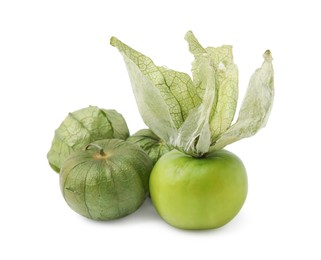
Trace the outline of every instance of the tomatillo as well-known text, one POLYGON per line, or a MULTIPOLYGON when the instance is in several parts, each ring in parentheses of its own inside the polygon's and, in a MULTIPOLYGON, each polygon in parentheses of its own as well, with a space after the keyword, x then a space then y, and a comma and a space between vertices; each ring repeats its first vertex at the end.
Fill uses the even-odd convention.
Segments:
POLYGON ((124 217, 134 212, 143 204, 149 193, 148 182, 153 165, 151 160, 148 156, 139 146, 123 140, 115 139, 104 139, 88 144, 85 148, 80 151, 72 153, 63 163, 60 174, 60 185, 63 196, 68 205, 76 212, 85 217, 96 220, 110 220, 124 217))
POLYGON ((234 154, 225 150, 220 150, 212 152, 201 158, 194 158, 175 149, 161 157, 153 168, 150 178, 150 192, 152 201, 159 215, 169 224, 175 227, 183 229, 211 229, 223 226, 235 217, 242 207, 246 199, 248 187, 246 170, 241 160, 234 154))

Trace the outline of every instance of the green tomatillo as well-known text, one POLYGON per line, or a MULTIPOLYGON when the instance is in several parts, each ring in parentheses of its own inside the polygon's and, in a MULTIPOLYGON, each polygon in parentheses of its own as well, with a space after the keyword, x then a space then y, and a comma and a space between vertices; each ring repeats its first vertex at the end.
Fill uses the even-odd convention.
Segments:
POLYGON ((134 143, 140 146, 149 156, 153 162, 154 165, 157 161, 158 161, 161 156, 168 152, 172 150, 173 148, 167 144, 156 135, 149 129, 141 129, 127 139, 127 141, 134 143))
POLYGON ((62 164, 67 157, 72 153, 80 150, 90 143, 99 140, 116 138, 125 140, 129 135, 129 131, 125 120, 122 115, 115 110, 111 109, 102 109, 95 106, 91 106, 69 113, 67 116, 56 130, 50 149, 47 155, 49 164, 53 170, 59 173, 62 164))
POLYGON ((105 139, 88 144, 85 148, 77 152, 72 153, 64 162, 60 174, 60 185, 63 196, 68 205, 75 211, 81 215, 94 220, 109 220, 123 217, 134 212, 142 205, 149 193, 149 177, 153 166, 152 162, 146 153, 138 146, 126 141, 117 139, 105 139))
POLYGON ((217 228, 224 225, 234 218, 242 207, 247 195, 247 177, 245 168, 241 160, 233 154, 224 150, 217 151, 210 153, 203 158, 196 158, 178 151, 173 150, 162 157, 156 164, 152 172, 150 180, 150 185, 151 197, 157 211, 167 223, 173 226, 184 229, 208 229, 217 228))
POLYGON ((237 106, 238 92, 238 69, 233 60, 232 46, 228 45, 217 47, 203 47, 190 30, 185 36, 190 51, 194 57, 192 65, 192 78, 187 74, 156 65, 150 58, 130 47, 113 36, 110 41, 111 45, 117 48, 123 56, 126 65, 138 108, 144 122, 158 137, 170 146, 176 149, 164 155, 156 164, 151 174, 150 181, 151 197, 154 205, 161 217, 173 226, 186 229, 207 229, 220 227, 230 221, 240 210, 245 200, 247 192, 247 180, 245 168, 239 158, 223 149, 228 145, 245 138, 252 136, 265 126, 268 120, 272 107, 274 95, 274 76, 271 51, 267 50, 263 55, 264 63, 251 76, 248 87, 236 120, 234 118, 237 106))

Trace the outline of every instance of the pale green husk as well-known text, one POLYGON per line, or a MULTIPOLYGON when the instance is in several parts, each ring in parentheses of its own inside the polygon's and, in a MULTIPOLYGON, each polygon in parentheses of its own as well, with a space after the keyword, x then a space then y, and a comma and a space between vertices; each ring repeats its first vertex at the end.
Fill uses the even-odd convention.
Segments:
POLYGON ((89 144, 85 149, 75 152, 67 157, 62 167, 60 175, 60 185, 63 196, 66 201, 71 208, 78 213, 88 218, 96 220, 110 220, 120 218, 129 215, 138 209, 146 199, 149 193, 149 177, 153 166, 152 162, 146 153, 136 145, 126 141, 118 139, 104 139, 89 144))
POLYGON ((120 51, 124 58, 138 107, 144 121, 149 128, 164 141, 182 151, 196 157, 202 156, 210 151, 222 149, 227 145, 246 137, 252 136, 260 129, 265 126, 272 108, 274 93, 274 80, 271 54, 269 50, 264 53, 264 63, 252 76, 236 122, 232 124, 237 106, 238 92, 238 67, 233 63, 232 46, 226 45, 215 48, 211 47, 203 48, 191 31, 184 36, 194 57, 192 68, 193 81, 187 73, 179 72, 155 65, 151 59, 139 52, 133 49, 116 38, 112 37, 110 43, 120 51))
POLYGON ((58 174, 65 159, 72 153, 81 149, 93 141, 116 138, 126 140, 130 134, 125 120, 121 114, 114 110, 110 109, 101 109, 95 106, 89 106, 89 107, 78 110, 68 114, 68 115, 57 129, 56 128, 52 144, 47 156, 50 165, 58 174))
POLYGON ((136 144, 142 148, 148 155, 151 159, 154 165, 165 153, 166 153, 172 150, 173 148, 162 140, 155 134, 149 129, 141 129, 129 137, 127 140, 128 141, 132 143, 136 144))

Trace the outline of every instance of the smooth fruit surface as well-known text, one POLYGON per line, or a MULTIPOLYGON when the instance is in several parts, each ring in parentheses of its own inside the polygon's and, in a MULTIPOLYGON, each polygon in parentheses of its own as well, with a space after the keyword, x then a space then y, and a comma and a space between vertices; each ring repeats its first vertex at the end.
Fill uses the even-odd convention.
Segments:
POLYGON ((214 151, 203 158, 195 158, 178 151, 174 150, 162 156, 153 168, 150 178, 150 191, 152 200, 155 207, 160 216, 168 223, 173 226, 184 229, 209 229, 221 227, 227 223, 235 217, 242 207, 245 201, 247 193, 247 176, 245 168, 241 160, 235 155, 225 150, 214 151))

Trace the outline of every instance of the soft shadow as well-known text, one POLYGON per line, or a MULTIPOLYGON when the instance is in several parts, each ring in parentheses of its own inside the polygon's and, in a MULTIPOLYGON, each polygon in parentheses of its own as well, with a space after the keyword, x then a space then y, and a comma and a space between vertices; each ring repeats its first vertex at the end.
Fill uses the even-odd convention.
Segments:
POLYGON ((233 219, 230 222, 223 226, 215 229, 195 230, 186 230, 177 228, 167 223, 159 216, 154 207, 150 198, 148 197, 140 208, 133 213, 125 217, 113 220, 105 221, 98 221, 89 219, 82 217, 84 221, 90 222, 94 224, 103 225, 122 226, 126 225, 126 226, 134 224, 146 224, 155 223, 158 225, 162 225, 170 230, 175 232, 188 234, 195 235, 195 234, 202 235, 218 234, 222 233, 238 232, 246 223, 246 218, 242 211, 233 219))
POLYGON ((236 217, 226 224, 225 225, 218 228, 211 229, 197 230, 189 230, 179 229, 172 226, 170 227, 173 229, 177 230, 177 232, 188 234, 199 234, 206 235, 219 234, 224 233, 229 234, 233 232, 238 232, 239 229, 241 229, 245 220, 241 213, 239 213, 236 217))
POLYGON ((161 220, 160 216, 159 216, 154 207, 150 198, 148 197, 143 204, 137 211, 130 215, 126 217, 129 221, 134 221, 149 222, 153 222, 161 220))
POLYGON ((83 217, 84 221, 89 221, 96 224, 103 224, 108 225, 113 224, 111 225, 120 224, 122 225, 126 223, 126 225, 135 223, 135 224, 139 223, 143 223, 158 222, 162 221, 161 217, 159 216, 154 207, 150 198, 147 198, 140 208, 138 209, 134 212, 124 217, 118 219, 105 221, 100 221, 88 219, 83 217))

